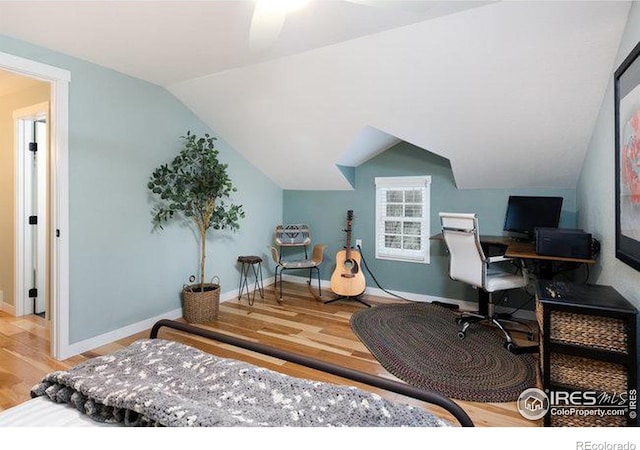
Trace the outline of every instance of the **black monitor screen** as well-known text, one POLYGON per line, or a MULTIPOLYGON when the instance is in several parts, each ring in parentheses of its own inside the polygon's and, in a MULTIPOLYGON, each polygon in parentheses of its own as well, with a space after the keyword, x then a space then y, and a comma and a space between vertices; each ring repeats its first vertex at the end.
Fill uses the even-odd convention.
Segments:
POLYGON ((540 227, 548 227, 557 228, 559 223, 563 197, 518 196, 510 196, 508 202, 504 226, 504 231, 526 234, 528 238, 533 238, 535 228, 540 227))

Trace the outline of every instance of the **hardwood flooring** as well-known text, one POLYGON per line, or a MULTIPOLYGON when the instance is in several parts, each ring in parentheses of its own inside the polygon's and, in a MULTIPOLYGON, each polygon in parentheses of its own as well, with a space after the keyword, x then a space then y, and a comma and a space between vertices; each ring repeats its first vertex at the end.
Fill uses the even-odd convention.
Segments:
MULTIPOLYGON (((218 318, 205 327, 211 329, 309 356, 369 373, 394 379, 375 359, 350 329, 349 320, 352 314, 364 306, 354 302, 337 302, 323 305, 311 296, 306 286, 284 282, 284 303, 278 304, 273 293, 273 286, 267 287, 264 300, 258 297, 250 307, 245 296, 241 301, 233 300, 221 303, 218 318)), ((49 372, 68 368, 90 358, 117 350, 140 338, 148 337, 148 330, 62 361, 57 361, 49 357, 49 333, 47 320, 37 316, 15 318, 0 311, 0 410, 6 409, 29 399, 30 388, 49 372)), ((255 355, 248 351, 233 348, 225 344, 213 343, 202 338, 187 337, 165 329, 159 336, 179 340, 220 356, 241 359, 295 376, 340 383, 345 381, 331 375, 265 356, 255 355)), ((457 401, 467 412, 477 426, 522 427, 541 426, 524 418, 517 411, 515 402, 501 403, 484 403, 457 401)), ((389 399, 421 405, 439 416, 453 421, 452 417, 440 408, 377 390, 389 399)), ((403 301, 365 295, 367 303, 376 304, 403 301)), ((330 299, 331 293, 324 289, 323 295, 330 299)))

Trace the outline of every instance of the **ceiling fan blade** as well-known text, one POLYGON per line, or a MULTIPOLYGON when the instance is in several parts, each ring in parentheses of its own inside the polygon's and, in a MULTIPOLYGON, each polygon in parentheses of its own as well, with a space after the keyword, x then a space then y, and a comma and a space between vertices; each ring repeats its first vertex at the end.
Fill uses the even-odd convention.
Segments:
POLYGON ((286 2, 265 0, 258 0, 255 6, 252 18, 249 36, 250 48, 254 51, 262 51, 270 47, 277 39, 283 27, 287 12, 286 2))

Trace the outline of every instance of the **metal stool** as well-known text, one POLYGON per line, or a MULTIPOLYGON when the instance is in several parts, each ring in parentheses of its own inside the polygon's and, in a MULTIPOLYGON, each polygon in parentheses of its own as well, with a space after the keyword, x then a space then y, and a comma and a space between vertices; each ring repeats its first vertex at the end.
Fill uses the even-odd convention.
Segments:
POLYGON ((237 261, 241 263, 241 274, 238 295, 238 299, 240 301, 246 288, 249 305, 253 305, 255 298, 256 290, 258 290, 261 298, 264 298, 264 291, 261 264, 263 259, 258 256, 239 256, 237 261), (254 269, 253 270, 255 280, 253 293, 250 295, 248 284, 248 277, 250 268, 254 269))

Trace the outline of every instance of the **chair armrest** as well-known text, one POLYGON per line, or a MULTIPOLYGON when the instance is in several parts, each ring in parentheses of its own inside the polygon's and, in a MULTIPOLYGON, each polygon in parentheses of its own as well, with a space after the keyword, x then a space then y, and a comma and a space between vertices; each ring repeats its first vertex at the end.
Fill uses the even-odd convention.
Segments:
POLYGON ((490 257, 486 258, 487 263, 491 264, 491 263, 508 261, 512 261, 515 259, 513 258, 502 256, 492 256, 494 257, 490 257))
POLYGON ((279 265, 280 263, 280 257, 279 252, 277 248, 272 246, 271 249, 271 255, 273 260, 276 265, 279 265))

